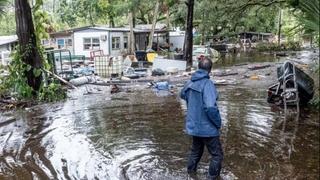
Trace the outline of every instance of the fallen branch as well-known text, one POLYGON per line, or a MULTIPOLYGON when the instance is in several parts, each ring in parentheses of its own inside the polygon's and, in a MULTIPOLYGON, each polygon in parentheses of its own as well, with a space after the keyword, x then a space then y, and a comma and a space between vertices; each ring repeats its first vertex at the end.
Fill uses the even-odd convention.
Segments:
POLYGON ((53 76, 62 82, 74 89, 76 89, 78 88, 64 79, 53 73, 45 69, 41 68, 42 70, 49 74, 53 76))

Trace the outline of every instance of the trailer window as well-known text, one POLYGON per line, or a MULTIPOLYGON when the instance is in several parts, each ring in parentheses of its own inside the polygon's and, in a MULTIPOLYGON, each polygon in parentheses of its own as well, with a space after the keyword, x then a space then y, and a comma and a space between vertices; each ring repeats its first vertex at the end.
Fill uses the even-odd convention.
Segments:
POLYGON ((58 50, 59 49, 61 49, 65 47, 65 39, 57 39, 58 50))
POLYGON ((98 38, 84 38, 83 43, 84 50, 96 50, 100 49, 100 39, 98 38))
POLYGON ((120 49, 120 37, 112 37, 112 48, 113 50, 118 49, 120 49))
POLYGON ((125 50, 126 49, 128 48, 128 38, 129 37, 125 36, 123 42, 124 40, 123 44, 125 50))

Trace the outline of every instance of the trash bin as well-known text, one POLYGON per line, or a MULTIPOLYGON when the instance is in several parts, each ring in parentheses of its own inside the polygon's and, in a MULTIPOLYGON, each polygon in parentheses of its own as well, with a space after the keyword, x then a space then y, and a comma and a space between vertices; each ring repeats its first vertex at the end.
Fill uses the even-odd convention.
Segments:
POLYGON ((138 61, 146 61, 146 54, 148 54, 144 51, 137 51, 136 50, 135 55, 138 61))

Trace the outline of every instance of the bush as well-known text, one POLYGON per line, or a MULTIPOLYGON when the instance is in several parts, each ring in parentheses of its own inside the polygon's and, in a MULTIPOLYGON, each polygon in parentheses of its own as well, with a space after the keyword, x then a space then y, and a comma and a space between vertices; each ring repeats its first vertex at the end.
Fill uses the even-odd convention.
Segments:
MULTIPOLYGON (((66 92, 61 86, 61 85, 51 80, 52 79, 46 80, 41 82, 40 88, 38 92, 33 91, 33 89, 28 85, 26 76, 26 72, 30 70, 32 67, 21 60, 21 54, 18 49, 13 53, 11 64, 10 62, 9 66, 8 64, 9 76, 0 78, 0 97, 6 96, 10 96, 15 98, 19 100, 28 100, 37 99, 43 101, 49 102, 61 100, 66 98, 66 92), (51 82, 46 86, 44 84, 45 81, 51 82)), ((33 73, 37 76, 40 76, 45 73, 40 69, 34 69, 33 73)))
POLYGON ((193 45, 200 45, 201 43, 201 35, 197 35, 199 36, 195 36, 193 40, 193 45))
POLYGON ((299 42, 290 41, 285 43, 284 42, 284 46, 286 50, 297 51, 301 50, 301 46, 300 46, 299 42))
POLYGON ((58 101, 66 98, 66 92, 62 87, 60 84, 53 82, 46 86, 42 86, 38 95, 38 97, 40 101, 51 102, 58 101))
POLYGON ((291 41, 284 43, 279 46, 278 45, 277 43, 259 43, 256 45, 256 49, 261 52, 264 51, 297 51, 301 50, 301 46, 300 46, 299 42, 296 42, 291 41))

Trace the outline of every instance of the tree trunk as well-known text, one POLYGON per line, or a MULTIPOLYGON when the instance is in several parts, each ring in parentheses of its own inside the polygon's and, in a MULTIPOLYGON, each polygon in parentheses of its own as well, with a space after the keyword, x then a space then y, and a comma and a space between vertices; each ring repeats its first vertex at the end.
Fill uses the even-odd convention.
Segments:
POLYGON ((204 45, 205 43, 205 11, 203 11, 202 18, 202 31, 201 35, 202 33, 201 40, 201 45, 204 45))
POLYGON ((185 39, 184 48, 184 58, 187 62, 187 70, 190 71, 192 66, 192 58, 193 40, 193 16, 194 0, 188 0, 188 2, 186 3, 188 10, 186 25, 185 39))
POLYGON ((115 26, 114 17, 113 14, 112 16, 110 12, 109 17, 109 27, 114 28, 115 26))
POLYGON ((149 41, 148 44, 147 49, 151 49, 152 47, 154 33, 157 20, 158 16, 159 6, 160 2, 159 4, 159 0, 156 1, 156 2, 154 14, 153 18, 152 27, 149 37, 149 41))
POLYGON ((37 78, 33 72, 34 69, 39 69, 42 65, 42 63, 39 52, 37 48, 37 44, 36 39, 31 10, 30 6, 27 0, 15 0, 15 7, 16 29, 18 38, 20 54, 23 62, 30 65, 32 68, 28 71, 26 70, 25 74, 27 78, 27 83, 35 92, 39 90, 42 78, 40 74, 37 78))
POLYGON ((134 54, 135 50, 135 41, 133 29, 133 15, 131 11, 130 11, 128 16, 129 18, 130 33, 129 36, 129 44, 128 51, 129 49, 129 54, 134 54))
POLYGON ((280 42, 281 38, 281 30, 282 22, 281 24, 282 19, 281 21, 282 17, 282 11, 280 8, 279 13, 279 17, 278 22, 279 20, 278 25, 278 46, 282 45, 281 44, 281 40, 280 42))
POLYGON ((134 25, 132 25, 134 29, 136 25, 136 18, 135 11, 133 11, 132 14, 132 23, 134 25))
POLYGON ((93 9, 92 8, 92 3, 90 3, 89 16, 90 25, 93 26, 94 26, 94 22, 92 14, 93 9))
POLYGON ((166 21, 167 29, 170 30, 171 29, 170 22, 170 11, 169 7, 167 7, 166 16, 166 21))

